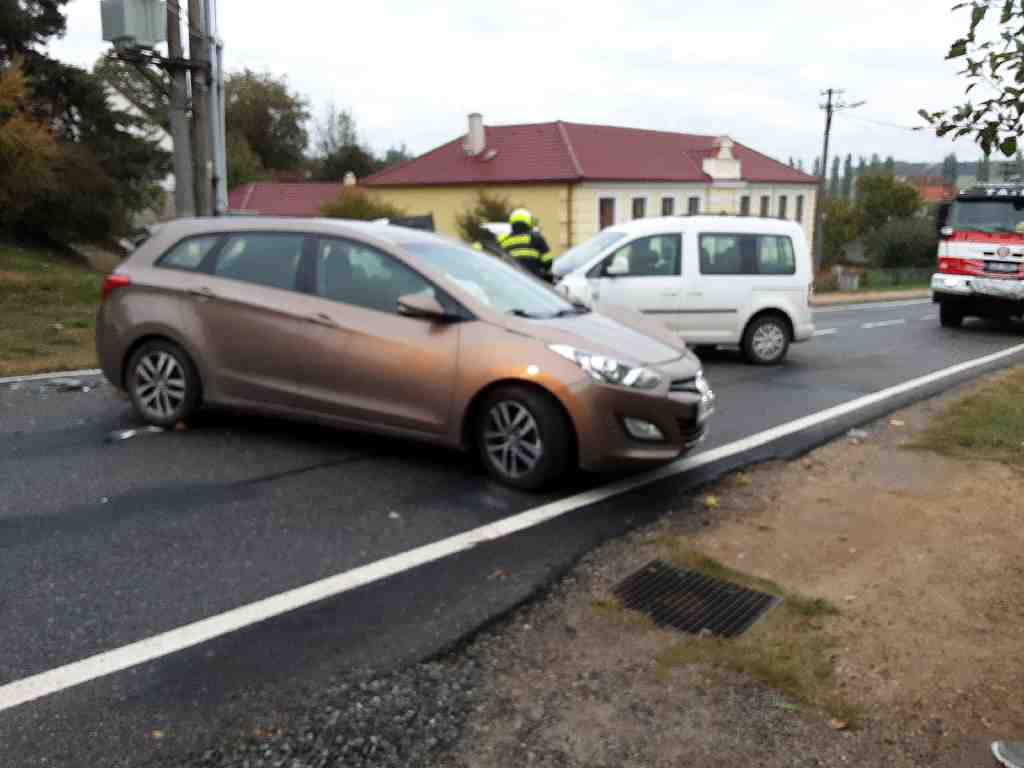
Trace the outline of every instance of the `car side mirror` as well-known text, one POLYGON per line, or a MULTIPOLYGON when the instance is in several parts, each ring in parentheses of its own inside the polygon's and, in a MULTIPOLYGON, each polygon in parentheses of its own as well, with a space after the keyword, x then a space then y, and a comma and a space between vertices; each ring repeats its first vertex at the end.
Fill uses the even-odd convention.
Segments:
POLYGON ((607 276, 612 277, 628 275, 630 271, 628 259, 624 256, 619 255, 614 257, 610 263, 606 266, 604 274, 607 276))
POLYGON ((451 318, 440 303, 434 296, 427 293, 420 292, 401 296, 398 300, 398 312, 407 317, 428 319, 435 321, 445 321, 451 318))
POLYGON ((936 227, 937 231, 940 235, 943 234, 943 230, 947 228, 947 224, 951 207, 950 203, 946 202, 938 205, 936 212, 936 227))

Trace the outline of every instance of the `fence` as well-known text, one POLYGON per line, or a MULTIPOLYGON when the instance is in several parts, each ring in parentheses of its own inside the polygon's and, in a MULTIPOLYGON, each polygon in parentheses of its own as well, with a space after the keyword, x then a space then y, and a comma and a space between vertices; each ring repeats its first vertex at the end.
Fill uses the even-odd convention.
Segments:
POLYGON ((819 275, 816 281, 816 291, 820 293, 839 291, 877 291, 925 288, 929 286, 934 268, 919 268, 877 269, 872 268, 860 269, 836 269, 819 275))

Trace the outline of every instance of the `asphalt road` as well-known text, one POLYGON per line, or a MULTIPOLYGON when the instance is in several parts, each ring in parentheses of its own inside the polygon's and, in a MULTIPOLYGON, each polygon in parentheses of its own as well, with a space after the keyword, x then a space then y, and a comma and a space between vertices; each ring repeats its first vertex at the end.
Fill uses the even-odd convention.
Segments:
MULTIPOLYGON (((797 453, 856 424, 992 368, 1024 360, 1017 354, 714 463, 575 510, 553 520, 147 663, 4 710, 2 686, 484 525, 615 479, 579 476, 557 494, 539 497, 497 487, 463 457, 407 444, 232 414, 205 414, 193 429, 106 442, 108 432, 137 425, 128 405, 97 379, 90 392, 60 392, 44 381, 0 387, 0 766, 141 765, 198 750, 255 717, 297 706, 323 680, 347 668, 391 668, 436 653, 527 597, 596 543, 671 508, 689 487, 734 466, 773 455, 797 453), (149 735, 157 728, 166 735, 157 748, 149 735)), ((704 452, 856 398, 1024 343, 1023 328, 970 322, 958 332, 940 328, 934 305, 920 302, 818 311, 819 337, 793 349, 786 365, 770 369, 746 366, 733 351, 721 350, 704 361, 720 403, 704 452)))

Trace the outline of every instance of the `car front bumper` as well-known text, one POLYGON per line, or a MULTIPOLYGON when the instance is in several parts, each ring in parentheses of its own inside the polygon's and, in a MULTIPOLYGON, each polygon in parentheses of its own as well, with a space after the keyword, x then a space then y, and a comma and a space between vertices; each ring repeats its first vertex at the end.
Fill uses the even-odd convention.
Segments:
POLYGON ((686 373, 692 374, 692 364, 682 365, 678 363, 656 367, 665 380, 658 389, 646 391, 608 385, 591 380, 581 382, 570 390, 575 400, 572 409, 577 432, 580 464, 583 469, 594 471, 668 462, 688 451, 705 439, 708 421, 715 411, 716 397, 709 387, 705 393, 671 390, 671 383, 687 380, 686 373), (661 434, 661 439, 639 439, 631 435, 626 425, 626 419, 652 424, 661 434))
POLYGON ((1021 313, 1024 309, 1024 281, 1020 280, 939 274, 933 274, 931 286, 933 301, 940 303, 956 304, 969 313, 974 311, 980 314, 1011 313, 1021 313))

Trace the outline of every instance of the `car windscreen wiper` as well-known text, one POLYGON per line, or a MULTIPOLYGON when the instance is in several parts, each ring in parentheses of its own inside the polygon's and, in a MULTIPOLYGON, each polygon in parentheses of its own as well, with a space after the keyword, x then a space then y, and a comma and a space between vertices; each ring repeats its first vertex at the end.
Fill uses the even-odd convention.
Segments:
POLYGON ((531 313, 520 308, 514 308, 507 311, 507 313, 518 317, 530 319, 550 319, 554 315, 548 314, 543 314, 531 313))
POLYGON ((564 309, 557 312, 555 317, 562 317, 583 315, 591 312, 591 309, 585 305, 574 302, 571 309, 564 309))

